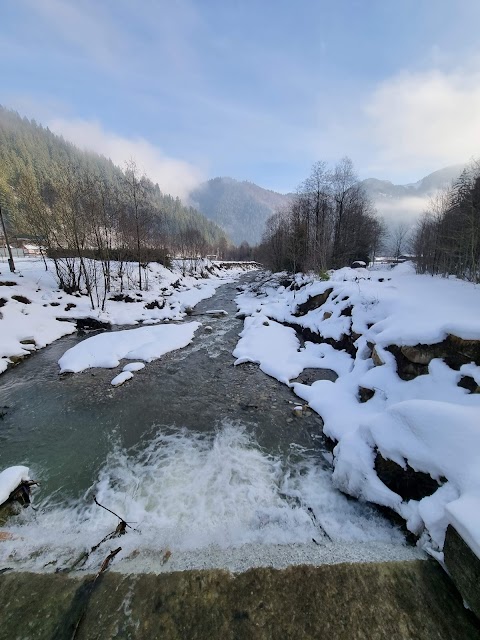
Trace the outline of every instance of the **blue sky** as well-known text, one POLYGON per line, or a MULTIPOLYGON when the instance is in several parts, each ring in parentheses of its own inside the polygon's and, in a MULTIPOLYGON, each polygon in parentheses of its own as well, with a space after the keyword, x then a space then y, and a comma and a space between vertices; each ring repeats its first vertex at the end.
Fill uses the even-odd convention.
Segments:
POLYGON ((468 160, 477 153, 480 136, 480 2, 476 0, 179 0, 4 0, 0 5, 0 103, 36 119, 79 144, 107 154, 119 164, 132 156, 164 189, 184 196, 197 181, 223 174, 281 191, 293 190, 308 173, 313 162, 320 159, 331 161, 350 154, 361 178, 373 176, 400 182, 414 181, 437 168, 468 160))

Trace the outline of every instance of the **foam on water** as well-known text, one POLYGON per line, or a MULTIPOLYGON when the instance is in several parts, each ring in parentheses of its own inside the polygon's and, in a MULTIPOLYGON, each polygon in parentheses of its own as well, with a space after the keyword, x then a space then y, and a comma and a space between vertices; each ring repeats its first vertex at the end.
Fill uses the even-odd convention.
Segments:
MULTIPOLYGON (((368 506, 348 499, 332 486, 328 470, 317 452, 294 449, 287 460, 271 456, 261 450, 240 424, 224 424, 220 429, 208 435, 179 430, 158 434, 146 448, 128 451, 117 449, 110 455, 95 484, 82 500, 62 504, 56 496, 45 499, 35 510, 29 508, 10 520, 6 529, 15 539, 0 542, 0 566, 15 566, 36 570, 69 566, 83 550, 89 549, 116 527, 117 519, 93 503, 94 493, 98 501, 122 516, 135 527, 113 545, 122 547, 122 558, 149 551, 156 558, 168 548, 173 553, 188 553, 212 548, 237 548, 242 545, 311 544, 312 539, 321 540, 402 544, 403 538, 400 532, 368 506)), ((87 560, 86 568, 98 566, 99 558, 105 556, 110 547, 104 545, 87 560)))

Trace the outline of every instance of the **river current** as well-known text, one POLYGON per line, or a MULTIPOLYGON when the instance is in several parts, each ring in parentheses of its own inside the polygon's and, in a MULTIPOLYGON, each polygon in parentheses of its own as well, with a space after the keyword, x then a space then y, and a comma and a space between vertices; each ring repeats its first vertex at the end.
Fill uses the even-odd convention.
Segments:
MULTIPOLYGON (((222 285, 212 299, 202 301, 194 310, 194 319, 203 323, 190 345, 149 364, 124 385, 114 389, 109 383, 118 370, 90 370, 70 376, 58 376, 58 358, 83 337, 71 336, 61 339, 0 377, 0 406, 6 407, 0 423, 0 468, 24 463, 41 486, 35 490, 34 506, 9 519, 3 528, 12 538, 0 542, 0 566, 39 570, 67 569, 83 550, 90 548, 116 527, 118 520, 93 502, 93 497, 132 524, 121 541, 123 550, 118 560, 142 570, 163 566, 166 557, 184 557, 177 567, 210 566, 191 560, 206 555, 217 558, 215 549, 235 555, 242 547, 260 559, 249 561, 243 552, 242 567, 269 562, 267 548, 287 549, 285 564, 302 545, 327 560, 341 548, 344 560, 358 545, 365 550, 353 554, 378 560, 409 555, 402 533, 373 507, 348 498, 334 488, 331 481, 331 455, 323 442, 321 418, 314 413, 297 418, 292 410, 296 403, 292 390, 261 372, 256 364, 234 365, 233 351, 243 322, 235 317, 238 282, 222 285), (210 309, 224 309, 229 314, 217 318, 203 314, 210 309)), ((95 564, 108 547, 103 547, 86 561, 85 568, 95 564)), ((216 558, 209 565, 230 565, 216 558)), ((242 282, 251 281, 256 275, 242 276, 242 282)), ((313 561, 303 556, 298 561, 313 561)))

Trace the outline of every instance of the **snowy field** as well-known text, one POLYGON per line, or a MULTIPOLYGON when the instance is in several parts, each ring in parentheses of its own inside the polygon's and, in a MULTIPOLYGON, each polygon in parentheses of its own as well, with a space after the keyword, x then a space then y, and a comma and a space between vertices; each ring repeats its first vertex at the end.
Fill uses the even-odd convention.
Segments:
POLYGON ((234 353, 236 364, 256 361, 264 372, 287 384, 324 419, 324 433, 338 443, 334 451, 334 484, 348 494, 392 508, 405 520, 409 529, 420 537, 420 545, 441 559, 447 525, 451 522, 480 558, 480 395, 458 386, 460 379, 467 375, 480 387, 480 365, 470 362, 453 369, 441 358, 432 358, 425 373, 407 381, 398 377, 395 356, 387 349, 390 345, 407 346, 438 344, 451 335, 467 340, 480 340, 480 287, 463 281, 416 275, 412 264, 404 264, 388 270, 342 269, 332 273, 329 281, 320 281, 308 276, 296 276, 296 287, 279 285, 282 276, 266 281, 255 291, 247 290, 236 298, 240 312, 246 316, 244 329, 234 353), (386 459, 431 475, 440 485, 434 493, 420 500, 404 500, 381 481, 374 470, 377 452, 386 459), (305 342, 302 346, 294 329, 284 324, 294 324, 336 341, 350 335, 355 347, 351 355, 334 344, 305 342), (292 382, 305 367, 333 369, 338 375, 337 381, 320 380, 310 385, 292 382), (317 308, 298 307, 314 297, 325 293, 326 301, 317 308), (371 399, 360 402, 359 388, 370 390, 371 399))
MULTIPOLYGON (((81 296, 67 294, 59 289, 55 279, 52 261, 47 261, 48 271, 41 259, 28 258, 16 261, 16 272, 11 274, 5 261, 0 263, 0 373, 6 370, 11 363, 35 350, 42 348, 59 338, 76 331, 74 320, 81 318, 92 318, 115 325, 126 325, 155 324, 167 321, 181 321, 187 315, 186 311, 202 300, 212 296, 218 286, 237 277, 240 270, 225 270, 215 267, 214 275, 208 278, 200 278, 189 275, 183 276, 180 265, 175 265, 171 270, 153 262, 148 265, 148 290, 123 289, 122 293, 129 298, 129 302, 107 299, 105 311, 98 309, 92 310, 89 298, 85 295, 81 296)), ((114 286, 110 298, 120 289, 114 278, 114 286)))

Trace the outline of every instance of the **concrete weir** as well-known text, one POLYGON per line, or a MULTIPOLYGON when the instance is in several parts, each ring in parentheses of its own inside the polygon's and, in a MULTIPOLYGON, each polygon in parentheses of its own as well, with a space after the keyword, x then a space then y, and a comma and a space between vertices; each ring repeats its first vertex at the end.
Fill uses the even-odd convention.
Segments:
POLYGON ((126 575, 110 571, 104 572, 90 589, 92 577, 83 575, 39 574, 21 572, 0 574, 0 640, 91 640, 124 639, 147 640, 159 638, 163 640, 195 639, 222 640, 237 639, 394 640, 467 640, 480 639, 480 628, 477 620, 464 606, 448 577, 436 562, 415 560, 400 562, 346 564, 290 567, 286 569, 257 568, 235 575, 223 570, 187 571, 164 574, 146 574, 126 575))

